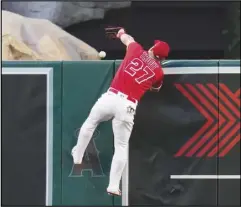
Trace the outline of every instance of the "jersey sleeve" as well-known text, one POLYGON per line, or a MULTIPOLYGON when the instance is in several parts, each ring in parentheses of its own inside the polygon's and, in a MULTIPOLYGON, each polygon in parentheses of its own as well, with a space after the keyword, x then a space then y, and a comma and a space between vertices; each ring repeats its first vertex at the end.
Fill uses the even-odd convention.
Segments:
POLYGON ((138 43, 134 41, 135 42, 131 42, 128 46, 127 49, 128 53, 132 53, 139 50, 143 50, 142 46, 138 43))

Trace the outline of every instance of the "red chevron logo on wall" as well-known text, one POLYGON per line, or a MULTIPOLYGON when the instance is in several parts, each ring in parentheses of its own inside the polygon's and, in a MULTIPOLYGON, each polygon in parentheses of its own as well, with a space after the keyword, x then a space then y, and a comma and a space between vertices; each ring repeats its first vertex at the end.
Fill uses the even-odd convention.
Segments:
POLYGON ((187 98, 206 119, 206 123, 181 147, 175 155, 175 157, 185 156, 188 157, 201 157, 205 156, 210 157, 216 156, 220 157, 224 157, 240 140, 240 87, 234 94, 225 84, 221 83, 216 86, 216 85, 210 83, 208 84, 175 84, 176 88, 187 98))

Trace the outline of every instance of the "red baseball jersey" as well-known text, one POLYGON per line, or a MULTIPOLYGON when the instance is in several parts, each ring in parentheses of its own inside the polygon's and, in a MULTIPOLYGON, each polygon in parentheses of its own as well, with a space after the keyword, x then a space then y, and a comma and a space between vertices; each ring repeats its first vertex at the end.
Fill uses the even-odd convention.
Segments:
POLYGON ((126 54, 124 59, 119 67, 117 72, 111 84, 111 87, 116 89, 121 92, 139 101, 143 94, 153 86, 157 88, 161 87, 163 80, 164 74, 161 66, 159 62, 149 56, 147 51, 144 50, 141 45, 136 42, 131 42, 128 46, 126 54))

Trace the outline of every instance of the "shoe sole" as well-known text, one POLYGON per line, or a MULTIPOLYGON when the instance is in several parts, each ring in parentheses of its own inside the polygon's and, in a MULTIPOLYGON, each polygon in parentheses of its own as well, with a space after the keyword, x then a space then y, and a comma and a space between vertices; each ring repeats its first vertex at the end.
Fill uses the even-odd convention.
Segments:
POLYGON ((110 192, 106 192, 109 194, 107 195, 117 196, 121 196, 121 193, 119 194, 114 193, 110 192))

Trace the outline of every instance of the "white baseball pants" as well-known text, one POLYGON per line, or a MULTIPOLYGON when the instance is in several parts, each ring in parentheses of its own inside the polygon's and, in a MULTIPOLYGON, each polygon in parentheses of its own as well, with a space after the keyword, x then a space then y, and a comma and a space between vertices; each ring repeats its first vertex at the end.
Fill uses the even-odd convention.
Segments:
POLYGON ((124 94, 119 92, 118 94, 112 93, 114 92, 106 91, 98 100, 93 107, 88 117, 82 126, 79 134, 77 144, 75 147, 76 152, 75 154, 76 160, 74 159, 77 163, 81 163, 83 158, 84 153, 89 143, 96 128, 100 122, 107 121, 112 119, 112 124, 114 136, 114 155, 112 161, 110 173, 109 183, 107 191, 118 191, 122 174, 127 161, 129 139, 133 128, 135 111, 137 106, 137 102, 135 103, 127 99, 127 96, 124 94))

